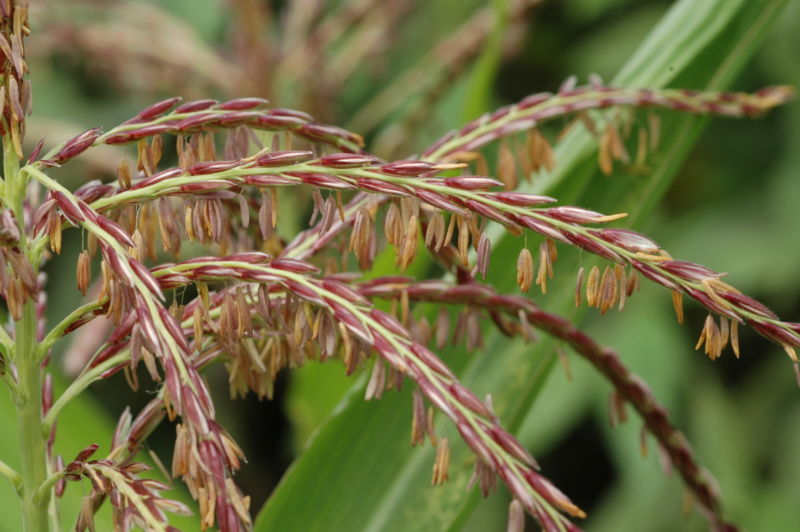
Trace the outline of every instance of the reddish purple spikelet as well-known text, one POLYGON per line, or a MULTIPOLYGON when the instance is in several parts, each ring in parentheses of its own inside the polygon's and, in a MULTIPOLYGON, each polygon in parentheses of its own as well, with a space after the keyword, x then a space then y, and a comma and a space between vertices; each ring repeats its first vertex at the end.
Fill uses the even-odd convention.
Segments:
MULTIPOLYGON (((491 437, 506 450, 522 462, 535 469, 538 470, 540 467, 529 451, 522 446, 511 434, 499 427, 492 427, 490 430, 491 437)), ((529 471, 530 476, 539 476, 529 471)))
POLYGON ((179 114, 201 111, 208 109, 212 107, 218 103, 218 100, 208 99, 204 99, 200 100, 197 100, 184 103, 175 108, 174 113, 179 114))
MULTIPOLYGON (((440 359, 429 350, 423 346, 414 343, 411 347, 411 351, 424 363, 439 374, 449 379, 456 379, 455 375, 452 372, 440 359)), ((462 387, 458 390, 462 391, 462 387)))
POLYGON ((422 189, 415 191, 415 195, 425 202, 442 209, 463 216, 467 216, 467 212, 460 206, 449 200, 440 194, 422 189))
POLYGON ((557 201, 556 199, 550 197, 538 195, 514 192, 498 192, 494 196, 499 200, 510 205, 519 206, 535 206, 550 203, 557 201))
MULTIPOLYGON (((129 142, 133 140, 137 140, 153 136, 172 131, 174 127, 170 124, 154 124, 129 131, 126 136, 126 142, 129 142)), ((108 138, 105 143, 113 144, 108 138)))
POLYGON ((301 260, 286 258, 279 258, 271 261, 270 266, 274 268, 296 273, 316 273, 320 271, 318 267, 301 260))
POLYGON ((360 178, 358 181, 359 187, 364 190, 368 191, 400 196, 407 196, 410 191, 402 186, 371 178, 360 178))
POLYGON ((137 118, 142 121, 149 120, 160 116, 180 102, 183 99, 180 97, 172 97, 151 105, 142 111, 137 116, 137 118))
POLYGON ((248 97, 244 98, 240 98, 226 101, 216 106, 221 110, 247 110, 265 106, 269 103, 266 99, 254 97, 248 97))
POLYGON ((478 201, 470 199, 463 202, 466 207, 488 218, 505 224, 512 225, 511 221, 511 217, 504 214, 501 211, 494 207, 478 201))
POLYGON ((188 173, 192 175, 203 175, 223 172, 237 167, 241 165, 241 160, 232 160, 230 161, 210 161, 197 163, 188 168, 188 173))
POLYGON ((222 260, 236 262, 244 262, 250 264, 260 264, 266 262, 272 258, 269 254, 256 251, 248 251, 234 254, 224 257, 222 260))
POLYGON ((324 279, 322 282, 322 287, 327 290, 351 302, 358 304, 369 304, 368 300, 363 297, 362 294, 349 286, 343 283, 329 279, 324 279))
POLYGON ((264 167, 287 166, 302 162, 307 160, 313 155, 311 151, 304 150, 296 151, 276 151, 264 154, 260 156, 256 159, 256 165, 264 167))
POLYGON ((41 138, 32 150, 27 159, 26 164, 30 164, 36 160, 39 156, 44 145, 45 138, 41 138))
POLYGON ((623 257, 613 250, 582 234, 566 233, 564 235, 569 242, 573 244, 614 262, 623 262, 623 257))
POLYGON ((58 164, 61 164, 78 155, 90 147, 97 139, 101 133, 101 128, 93 128, 84 132, 70 140, 52 157, 51 161, 58 164))
POLYGON ((624 229, 606 228, 592 232, 607 242, 621 247, 629 251, 656 254, 660 249, 659 245, 641 234, 633 231, 624 229))
MULTIPOLYGON (((756 300, 739 292, 726 291, 719 294, 722 298, 729 301, 738 307, 743 308, 748 311, 768 319, 777 320, 779 319, 775 313, 764 305, 756 300)), ((800 332, 800 324, 789 324, 798 332, 800 332)))
POLYGON ((632 260, 631 265, 649 279, 670 289, 680 291, 680 287, 676 283, 655 270, 653 266, 638 260, 632 260))
POLYGON ((80 224, 84 219, 84 216, 81 210, 67 198, 64 194, 59 191, 50 191, 51 196, 64 214, 69 222, 76 226, 80 224))
POLYGON ((292 117, 296 118, 305 122, 309 122, 313 120, 313 117, 307 113, 298 110, 292 109, 288 109, 276 108, 269 111, 273 116, 279 116, 292 117))
POLYGON ((550 99, 553 95, 550 93, 545 92, 528 96, 519 102, 518 107, 521 109, 527 109, 533 107, 542 103, 550 99))
POLYGON ((212 123, 219 126, 224 127, 234 126, 242 124, 258 123, 264 113, 258 111, 236 110, 229 110, 224 113, 220 114, 214 119, 212 123))
POLYGON ((217 114, 208 112, 210 113, 203 113, 188 117, 177 122, 174 126, 175 130, 180 131, 187 131, 210 124, 217 118, 217 114))
POLYGON ((137 276, 147 287, 151 292, 154 295, 158 298, 163 300, 164 297, 156 280, 148 269, 138 261, 131 258, 129 263, 134 272, 137 276))
POLYGON ((308 123, 301 126, 297 131, 301 134, 313 140, 327 140, 333 138, 342 138, 357 145, 363 145, 363 139, 356 135, 338 127, 314 123, 308 123))
POLYGON ((433 171, 437 168, 433 164, 421 161, 398 161, 400 162, 388 163, 380 166, 380 170, 385 173, 390 175, 405 176, 415 176, 433 171))
POLYGON ((561 231, 549 223, 532 217, 521 217, 519 220, 522 225, 538 233, 557 240, 569 243, 569 241, 561 231))
POLYGON ((453 395, 455 399, 480 416, 489 416, 489 412, 483 402, 469 390, 460 384, 458 383, 453 383, 449 386, 449 390, 453 395))
POLYGON ((304 183, 320 187, 341 190, 348 190, 357 188, 356 185, 332 175, 319 172, 285 172, 285 175, 298 178, 304 182, 304 183))
POLYGON ((131 189, 135 190, 156 184, 165 180, 184 175, 184 170, 179 168, 171 168, 156 173, 148 177, 138 181, 132 184, 131 189))
POLYGON ((718 279, 724 275, 701 265, 689 262, 676 260, 668 260, 660 263, 660 267, 669 272, 684 279, 691 281, 698 281, 714 279, 718 279))
POLYGON ((548 215, 555 219, 575 223, 594 223, 603 221, 606 217, 600 213, 586 209, 575 207, 565 207, 554 207, 544 210, 548 215))
POLYGON ((340 168, 344 169, 349 168, 356 168, 377 163, 378 161, 377 157, 366 155, 347 153, 335 153, 333 154, 323 155, 317 164, 334 168, 340 168))
MULTIPOLYGON (((274 114, 274 110, 268 113, 260 115, 255 123, 259 127, 270 130, 276 130, 288 127, 305 127, 307 124, 305 120, 299 117, 278 115, 274 114)), ((305 131, 301 131, 302 134, 305 131)))
POLYGON ((466 190, 480 190, 499 186, 503 186, 503 183, 495 179, 479 176, 460 176, 458 177, 445 178, 444 181, 446 185, 466 190))
POLYGON ((102 216, 98 216, 94 221, 100 228, 108 233, 115 240, 123 245, 134 248, 135 244, 129 235, 116 223, 102 216))

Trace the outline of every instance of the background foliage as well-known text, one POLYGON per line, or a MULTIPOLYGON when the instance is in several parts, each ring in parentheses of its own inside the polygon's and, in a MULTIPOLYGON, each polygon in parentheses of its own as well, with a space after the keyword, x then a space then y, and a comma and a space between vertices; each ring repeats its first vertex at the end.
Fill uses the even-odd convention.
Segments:
MULTIPOLYGON (((626 84, 749 90, 776 83, 800 84, 795 54, 800 44, 793 22, 800 19, 798 2, 683 1, 674 6, 664 1, 605 0, 482 2, 331 2, 329 13, 366 6, 363 13, 338 30, 323 49, 305 48, 286 28, 303 26, 280 1, 261 11, 256 0, 91 1, 33 2, 30 59, 35 101, 27 138, 32 142, 45 135, 49 146, 89 127, 115 125, 154 99, 179 94, 187 97, 268 96, 276 106, 304 109, 322 120, 367 134, 368 144, 385 157, 411 155, 441 133, 481 113, 540 90, 553 90, 571 73, 584 79, 593 72, 626 84), (479 10, 484 10, 485 38, 479 47, 454 37, 479 10), (690 34, 690 20, 669 20, 681 14, 709 22, 690 34), (637 56, 669 58, 667 63, 635 61, 637 56), (669 31, 659 39, 652 32, 659 23, 669 31)), ((311 446, 256 523, 262 529, 345 530, 429 529, 504 530, 507 501, 503 490, 486 500, 464 491, 470 469, 463 446, 455 446, 449 486, 429 487, 432 450, 409 448, 410 393, 389 393, 377 404, 362 401, 365 375, 346 378, 338 362, 324 366, 312 365, 284 377, 273 402, 226 402, 224 375, 211 375, 222 418, 250 460, 238 477, 258 510, 294 457, 311 446)), ((735 285, 791 320, 800 317, 800 250, 796 212, 800 186, 800 106, 796 102, 757 121, 712 121, 696 144, 692 142, 705 120, 669 118, 665 123, 665 155, 653 162, 654 176, 629 168, 602 177, 583 139, 568 135, 559 151, 559 170, 533 185, 567 202, 607 211, 632 209, 635 222, 675 256, 728 272, 735 285)), ((634 371, 645 378, 693 443, 700 460, 719 480, 729 517, 751 530, 792 530, 800 520, 800 458, 800 403, 792 370, 779 348, 744 329, 742 360, 726 355, 714 364, 692 349, 705 313, 689 303, 684 327, 675 322, 667 292, 647 285, 622 315, 585 312, 585 325, 602 343, 615 347, 634 371)), ((535 348, 488 334, 483 353, 451 348, 444 357, 476 392, 493 392, 501 416, 541 462, 545 473, 589 514, 589 530, 703 530, 706 522, 694 511, 684 512, 679 479, 661 474, 657 452, 640 457, 638 419, 612 430, 607 422, 609 387, 582 362, 569 355, 574 375, 570 383, 555 361, 552 342, 544 338, 535 348)), ((115 419, 125 406, 142 407, 148 396, 130 394, 120 374, 68 409, 59 427, 59 452, 72 457, 90 440, 106 445, 115 419)), ((79 297, 71 277, 78 240, 48 267, 52 319, 65 315, 79 297)), ((556 267, 556 286, 544 301, 552 309, 568 309, 576 265, 591 265, 591 259, 566 252, 556 267)), ((109 174, 119 158, 136 155, 107 148, 76 172, 58 176, 71 186, 109 174)), ((496 245, 490 273, 496 285, 512 291, 518 238, 496 245)), ((1 530, 19 530, 18 504, 6 483, 0 486, 1 530)), ((150 441, 153 452, 168 461, 171 427, 150 441)), ((306 224, 305 211, 292 221, 283 209, 280 230, 289 235, 306 224)), ((0 457, 14 466, 13 433, 0 438, 0 457)), ((70 486, 64 520, 72 523, 80 493, 70 486)), ((14 427, 11 404, 1 401, 4 426, 14 427)), ((418 260, 415 273, 428 276, 430 266, 418 260)), ((389 256, 375 270, 392 272, 389 256)), ((174 524, 191 531, 191 520, 174 524)))

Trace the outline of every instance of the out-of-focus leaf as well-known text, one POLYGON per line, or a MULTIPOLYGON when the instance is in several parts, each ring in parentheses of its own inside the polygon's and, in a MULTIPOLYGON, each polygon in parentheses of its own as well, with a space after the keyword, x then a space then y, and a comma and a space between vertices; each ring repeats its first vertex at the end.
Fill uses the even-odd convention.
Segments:
POLYGON ((501 57, 503 36, 509 21, 509 0, 493 0, 494 25, 481 53, 478 57, 472 70, 468 84, 469 90, 465 98, 463 105, 462 119, 465 123, 477 117, 489 107, 492 85, 496 77, 501 57))
POLYGON ((307 364, 295 371, 292 376, 290 384, 286 407, 294 429, 293 439, 296 450, 300 452, 315 430, 335 408, 337 403, 354 385, 353 379, 347 377, 341 364, 333 361, 325 364, 307 364))

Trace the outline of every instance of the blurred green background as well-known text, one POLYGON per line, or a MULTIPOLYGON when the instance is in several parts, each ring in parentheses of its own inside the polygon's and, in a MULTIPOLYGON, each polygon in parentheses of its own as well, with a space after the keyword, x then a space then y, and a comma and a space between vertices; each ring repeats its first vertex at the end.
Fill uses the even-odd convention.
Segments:
MULTIPOLYGON (((26 138, 31 145, 43 136, 50 146, 92 126, 112 127, 155 99, 179 94, 185 97, 266 96, 277 106, 303 109, 319 119, 365 133, 368 148, 387 158, 413 155, 441 134, 475 116, 538 91, 553 90, 572 73, 583 82, 593 72, 610 81, 641 48, 674 3, 656 0, 446 1, 261 2, 257 0, 49 1, 32 2, 33 33, 27 42, 35 100, 26 138)), ((338 405, 337 414, 311 443, 308 461, 317 468, 298 466, 260 522, 261 529, 304 530, 505 530, 507 496, 503 489, 484 501, 464 491, 470 464, 454 460, 451 476, 457 489, 431 488, 425 479, 433 462, 431 450, 405 449, 411 424, 408 394, 389 394, 377 404, 362 404, 363 375, 345 378, 340 364, 309 366, 281 378, 274 402, 228 401, 224 373, 211 371, 220 418, 249 457, 237 479, 257 511, 309 437, 338 405), (310 514, 324 500, 317 519, 341 519, 323 523, 296 510, 306 503, 310 514), (446 497, 447 512, 423 503, 446 497), (284 521, 291 508, 296 521, 284 521)), ((584 327, 603 343, 618 350, 628 365, 646 380, 694 445, 699 460, 718 478, 728 516, 748 530, 791 531, 800 528, 800 396, 792 369, 782 350, 746 329, 741 331, 742 360, 728 353, 714 363, 692 349, 706 313, 689 301, 685 326, 675 323, 668 291, 647 284, 621 314, 584 313, 584 327)), ((677 257, 728 272, 731 284, 762 301, 787 320, 800 320, 800 220, 800 105, 795 102, 757 120, 712 120, 675 174, 669 169, 665 196, 639 216, 638 226, 677 257)), ((685 501, 678 475, 663 475, 652 440, 647 458, 639 453, 640 422, 634 417, 614 430, 607 424, 609 386, 578 358, 568 354, 575 375, 570 383, 552 359, 553 346, 544 339, 536 349, 488 335, 486 353, 449 349, 446 357, 481 393, 496 392, 502 416, 542 463, 544 473, 589 513, 587 530, 704 530, 707 524, 685 501), (525 395, 504 394, 503 370, 525 380, 525 395)), ((768 84, 800 84, 798 2, 773 2, 777 11, 756 28, 744 3, 731 1, 718 15, 701 12, 715 1, 694 0, 675 7, 725 24, 713 41, 683 64, 647 74, 655 85, 668 80, 703 89, 707 74, 723 68, 720 57, 750 57, 726 83, 732 90, 755 90, 768 84)), ((107 446, 114 420, 127 404, 140 409, 150 395, 129 393, 120 375, 98 386, 60 422, 57 449, 68 458, 93 441, 107 446)), ((612 211, 637 200, 651 176, 620 169, 608 178, 599 174, 591 157, 578 168, 587 184, 569 188, 571 173, 555 189, 565 201, 612 211)), ((63 254, 48 264, 51 320, 65 315, 78 300, 72 271, 81 236, 75 233, 63 254)), ((90 179, 112 179, 117 160, 135 152, 103 148, 56 174, 73 188, 90 179)), ((556 267, 556 287, 547 308, 563 312, 578 264, 592 264, 591 259, 565 252, 556 267)), ((506 239, 492 257, 493 280, 513 291, 513 273, 503 266, 513 261, 523 241, 506 239)), ((1 531, 19 529, 17 503, 8 485, 0 491, 1 531)), ((168 465, 172 427, 161 427, 149 446, 168 465)), ((11 429, 0 441, 0 458, 14 465, 16 438, 11 429)), ((306 224, 305 214, 293 218, 283 210, 280 230, 287 236, 306 224)), ((71 486, 63 521, 74 522, 75 503, 87 487, 71 486)), ((7 427, 13 427, 11 405, 2 402, 7 427)), ((429 275, 429 265, 422 259, 413 273, 429 275)), ((61 345, 50 366, 62 371, 61 345)), ((391 273, 391 260, 378 263, 379 273, 391 273)), ((681 128, 664 129, 679 141, 681 128)), ((191 520, 175 524, 191 531, 191 520)), ((656 154, 652 169, 664 164, 656 154)))

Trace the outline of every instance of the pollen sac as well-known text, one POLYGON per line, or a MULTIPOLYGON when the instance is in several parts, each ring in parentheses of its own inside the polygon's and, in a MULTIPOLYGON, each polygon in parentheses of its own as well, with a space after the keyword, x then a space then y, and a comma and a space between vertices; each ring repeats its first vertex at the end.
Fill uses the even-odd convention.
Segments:
POLYGON ((518 256, 517 265, 517 284, 523 292, 527 292, 529 290, 533 280, 533 266, 534 266, 532 254, 527 248, 523 248, 518 256))

